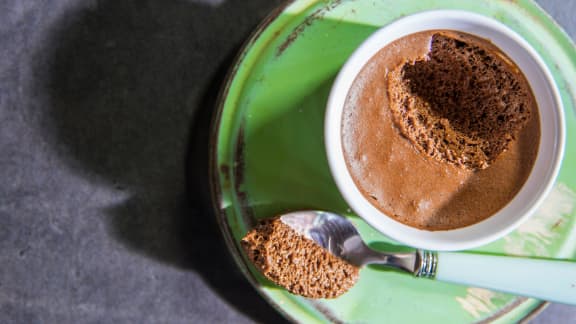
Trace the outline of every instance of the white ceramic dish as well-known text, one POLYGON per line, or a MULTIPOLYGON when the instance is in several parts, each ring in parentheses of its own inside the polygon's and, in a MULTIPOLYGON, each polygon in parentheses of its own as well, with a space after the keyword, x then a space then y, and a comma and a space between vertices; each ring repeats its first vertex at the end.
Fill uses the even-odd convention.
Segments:
POLYGON ((520 36, 506 26, 491 18, 470 12, 455 10, 434 10, 411 15, 400 19, 378 30, 357 48, 342 68, 332 87, 327 105, 325 121, 325 142, 329 166, 338 188, 347 202, 354 211, 371 225, 387 236, 406 245, 431 250, 461 250, 477 247, 493 241, 507 234, 532 215, 551 189, 559 170, 563 155, 565 138, 565 124, 561 98, 550 72, 536 51, 520 36), (437 29, 454 30, 469 33, 489 40, 510 57, 523 72, 529 82, 537 102, 540 118, 541 136, 538 155, 530 175, 520 192, 502 209, 482 222, 459 229, 440 231, 430 231, 420 230, 403 224, 382 213, 366 199, 355 185, 345 163, 342 146, 341 125, 343 108, 349 90, 356 77, 365 64, 381 49, 395 40, 407 35, 422 31, 437 29))

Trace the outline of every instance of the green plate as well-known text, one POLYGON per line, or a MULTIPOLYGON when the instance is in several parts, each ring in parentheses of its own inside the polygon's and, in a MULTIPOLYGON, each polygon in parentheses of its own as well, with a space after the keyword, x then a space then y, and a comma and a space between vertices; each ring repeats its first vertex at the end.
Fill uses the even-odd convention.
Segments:
POLYGON ((329 210, 344 214, 353 221, 366 241, 375 248, 391 242, 352 213, 339 194, 328 169, 323 143, 323 119, 326 100, 332 83, 341 66, 356 47, 378 28, 402 16, 425 10, 446 8, 468 10, 496 18, 526 38, 542 56, 551 70, 560 89, 567 116, 567 139, 565 159, 555 188, 538 213, 512 234, 477 251, 492 253, 574 259, 576 251, 576 128, 575 107, 576 53, 573 43, 541 8, 529 0, 510 1, 488 0, 465 1, 455 0, 373 0, 339 1, 300 0, 291 2, 276 11, 260 26, 242 51, 223 91, 213 128, 212 185, 214 202, 225 238, 239 266, 262 295, 288 318, 301 322, 404 323, 479 322, 486 321, 507 322, 525 319, 543 306, 541 301, 480 289, 443 283, 371 267, 362 269, 360 281, 349 292, 334 300, 312 300, 292 295, 264 279, 245 258, 237 243, 258 218, 269 217, 287 210, 312 208, 329 210))

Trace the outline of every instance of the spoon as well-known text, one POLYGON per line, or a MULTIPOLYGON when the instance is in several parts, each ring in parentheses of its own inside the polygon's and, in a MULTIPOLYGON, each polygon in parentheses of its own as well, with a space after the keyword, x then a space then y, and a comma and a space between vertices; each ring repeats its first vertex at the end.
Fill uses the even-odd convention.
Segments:
POLYGON ((359 267, 370 264, 376 264, 392 267, 412 274, 417 277, 424 277, 441 281, 485 288, 545 300, 568 304, 576 305, 576 262, 515 257, 448 252, 434 252, 416 249, 414 252, 402 253, 378 252, 368 247, 362 240, 359 233, 350 221, 344 217, 333 213, 322 211, 299 211, 281 215, 281 221, 303 236, 314 241, 329 252, 359 267))

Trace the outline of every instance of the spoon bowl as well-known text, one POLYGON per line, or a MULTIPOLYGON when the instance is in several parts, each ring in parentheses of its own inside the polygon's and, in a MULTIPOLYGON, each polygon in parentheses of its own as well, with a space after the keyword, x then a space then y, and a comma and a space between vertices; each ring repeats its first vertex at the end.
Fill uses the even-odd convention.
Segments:
POLYGON ((286 214, 280 217, 282 222, 289 226, 301 235, 313 241, 332 254, 345 260, 354 265, 361 267, 368 264, 379 264, 414 273, 418 277, 434 277, 437 263, 437 254, 419 249, 412 253, 385 253, 374 251, 365 244, 360 235, 352 223, 346 218, 336 214, 324 211, 303 211, 286 214))

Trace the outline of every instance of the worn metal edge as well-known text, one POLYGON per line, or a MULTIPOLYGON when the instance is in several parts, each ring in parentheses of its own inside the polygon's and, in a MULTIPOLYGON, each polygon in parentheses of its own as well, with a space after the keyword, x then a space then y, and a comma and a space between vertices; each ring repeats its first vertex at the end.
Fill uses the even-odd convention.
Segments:
POLYGON ((541 302, 539 305, 530 312, 525 315, 525 317, 520 320, 519 319, 519 324, 526 324, 537 317, 540 314, 550 305, 550 302, 541 302))
POLYGON ((288 0, 276 8, 265 18, 257 26, 241 47, 233 61, 232 65, 227 73, 217 98, 215 106, 216 110, 211 121, 209 139, 209 157, 208 166, 211 203, 221 233, 232 257, 244 276, 262 298, 280 314, 289 321, 296 323, 296 319, 286 312, 275 302, 262 291, 258 280, 249 269, 247 262, 235 241, 229 225, 226 213, 220 208, 219 203, 222 198, 222 192, 220 185, 217 144, 219 139, 219 131, 225 102, 240 65, 247 53, 266 28, 279 17, 282 12, 296 0, 288 0))

